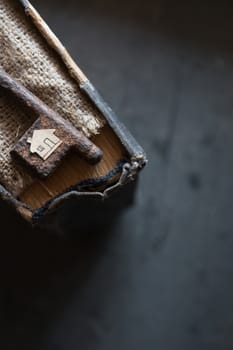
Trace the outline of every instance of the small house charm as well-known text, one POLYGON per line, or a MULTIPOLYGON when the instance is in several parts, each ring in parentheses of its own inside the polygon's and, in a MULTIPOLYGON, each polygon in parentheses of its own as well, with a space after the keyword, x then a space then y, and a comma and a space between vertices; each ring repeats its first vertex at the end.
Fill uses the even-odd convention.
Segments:
POLYGON ((53 152, 62 144, 62 142, 55 134, 56 129, 43 129, 41 130, 34 130, 33 135, 32 137, 27 139, 27 142, 31 145, 30 148, 30 152, 34 154, 36 154, 41 157, 44 161, 48 159, 53 152))

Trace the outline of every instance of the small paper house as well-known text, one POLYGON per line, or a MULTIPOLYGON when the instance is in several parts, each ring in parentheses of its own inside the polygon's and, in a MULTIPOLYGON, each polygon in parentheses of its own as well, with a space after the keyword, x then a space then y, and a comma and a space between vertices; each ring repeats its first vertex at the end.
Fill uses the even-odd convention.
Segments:
POLYGON ((44 129, 40 130, 34 130, 32 138, 27 139, 29 144, 30 142, 30 152, 34 154, 36 153, 39 156, 44 160, 48 159, 51 154, 62 144, 62 141, 54 134, 56 130, 54 129, 44 129))

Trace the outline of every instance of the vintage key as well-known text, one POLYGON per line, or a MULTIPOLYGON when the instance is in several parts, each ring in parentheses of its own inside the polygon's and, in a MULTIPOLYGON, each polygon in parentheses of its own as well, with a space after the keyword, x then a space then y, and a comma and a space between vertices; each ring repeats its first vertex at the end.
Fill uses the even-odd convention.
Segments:
POLYGON ((22 137, 11 152, 12 157, 19 159, 32 170, 41 178, 49 177, 61 161, 69 152, 73 150, 77 152, 86 160, 92 164, 98 163, 102 158, 103 152, 81 132, 74 128, 70 122, 62 118, 28 90, 4 71, 0 70, 0 89, 8 96, 15 99, 28 113, 34 114, 38 118, 31 127, 22 137))

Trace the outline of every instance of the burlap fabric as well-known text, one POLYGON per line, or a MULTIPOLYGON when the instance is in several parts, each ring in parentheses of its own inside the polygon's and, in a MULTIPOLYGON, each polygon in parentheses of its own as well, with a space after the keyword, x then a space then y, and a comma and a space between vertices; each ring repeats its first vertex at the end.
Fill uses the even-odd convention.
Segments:
MULTIPOLYGON (((80 129, 88 136, 98 133, 104 122, 98 112, 87 100, 80 90, 78 86, 71 78, 60 60, 57 56, 48 46, 44 40, 24 14, 22 10, 14 0, 0 0, 0 67, 17 79, 25 86, 43 101, 62 116, 72 122, 74 126, 80 129)), ((10 105, 4 96, 0 95, 0 182, 17 197, 33 180, 24 170, 15 165, 10 156, 10 151, 18 140, 30 126, 36 117, 27 115, 14 105, 10 105)))

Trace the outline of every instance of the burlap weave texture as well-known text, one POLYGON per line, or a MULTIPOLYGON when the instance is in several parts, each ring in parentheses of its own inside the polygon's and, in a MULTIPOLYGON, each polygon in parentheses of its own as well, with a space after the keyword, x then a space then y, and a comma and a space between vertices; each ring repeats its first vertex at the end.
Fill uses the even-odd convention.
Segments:
MULTIPOLYGON (((104 122, 100 114, 90 103, 80 90, 77 83, 72 80, 59 58, 49 47, 14 0, 0 0, 0 69, 2 68, 13 77, 18 80, 32 92, 63 117, 68 120, 76 127, 84 132, 88 136, 98 133, 104 122)), ((17 197, 33 180, 27 172, 15 165, 10 156, 10 151, 18 140, 32 124, 35 119, 34 115, 28 116, 18 107, 9 103, 2 94, 0 97, 0 182, 17 197)))

